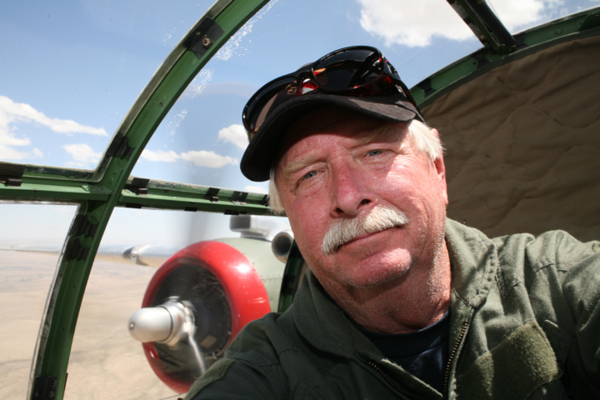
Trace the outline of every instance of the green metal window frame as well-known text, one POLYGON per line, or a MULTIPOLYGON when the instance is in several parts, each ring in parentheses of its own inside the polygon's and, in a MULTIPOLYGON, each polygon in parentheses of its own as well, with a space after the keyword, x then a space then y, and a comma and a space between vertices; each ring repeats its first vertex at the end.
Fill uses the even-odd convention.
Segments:
POLYGON ((115 207, 144 207, 173 210, 206 211, 233 214, 265 214, 269 212, 264 194, 244 193, 200 186, 132 179, 130 174, 142 151, 167 113, 190 82, 219 49, 246 21, 266 4, 269 0, 219 0, 205 13, 166 59, 132 107, 116 132, 95 171, 86 171, 16 164, 0 163, 0 178, 5 175, 4 184, 0 184, 0 200, 7 202, 43 202, 76 204, 78 209, 66 239, 46 304, 44 317, 38 338, 30 378, 28 399, 52 398, 59 400, 63 398, 67 374, 67 369, 77 318, 93 262, 104 231, 115 207))
MULTIPOLYGON (((126 207, 262 215, 269 213, 266 195, 191 185, 134 178, 130 174, 142 151, 165 116, 186 87, 219 49, 246 21, 270 0, 218 0, 185 36, 163 63, 123 120, 95 171, 89 171, 18 164, 0 163, 0 201, 74 204, 79 207, 66 238, 46 304, 45 314, 40 330, 30 377, 28 399, 53 398, 59 400, 63 398, 70 352, 79 311, 93 262, 104 231, 115 207, 126 207)), ((411 91, 420 106, 424 107, 446 93, 491 69, 560 42, 598 34, 600 30, 600 9, 591 9, 516 35, 512 37, 489 11, 484 0, 447 0, 467 22, 484 45, 483 49, 456 62, 415 86, 411 91)), ((301 254, 288 260, 285 280, 296 287, 302 261, 301 254)), ((280 309, 286 309, 293 300, 295 289, 282 294, 280 309)))

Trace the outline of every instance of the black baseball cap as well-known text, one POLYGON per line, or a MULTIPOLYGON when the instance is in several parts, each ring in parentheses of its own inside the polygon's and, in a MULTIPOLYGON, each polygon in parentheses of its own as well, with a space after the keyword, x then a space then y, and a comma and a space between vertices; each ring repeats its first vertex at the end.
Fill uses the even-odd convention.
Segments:
POLYGON ((423 118, 411 101, 400 91, 391 94, 375 96, 366 96, 356 97, 325 93, 315 90, 286 102, 273 111, 254 135, 245 151, 241 163, 241 171, 248 179, 258 182, 269 180, 271 167, 276 158, 281 141, 290 127, 303 116, 312 111, 325 106, 336 106, 388 122, 408 122, 416 118, 424 123, 423 118))

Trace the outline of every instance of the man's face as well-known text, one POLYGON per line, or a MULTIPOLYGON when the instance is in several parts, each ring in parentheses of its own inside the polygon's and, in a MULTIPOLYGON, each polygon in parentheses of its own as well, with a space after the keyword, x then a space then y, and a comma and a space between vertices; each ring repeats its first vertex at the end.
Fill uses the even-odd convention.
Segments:
POLYGON ((443 243, 447 199, 444 164, 441 157, 433 163, 426 154, 416 149, 408 135, 407 124, 394 124, 384 134, 372 135, 376 130, 382 130, 383 124, 379 121, 338 109, 326 108, 307 115, 292 126, 282 145, 283 153, 277 166, 276 177, 283 205, 295 235, 295 240, 312 271, 328 291, 342 289, 371 287, 403 277, 412 270, 432 267, 443 243), (409 219, 405 224, 398 222, 381 230, 376 228, 370 234, 363 231, 356 237, 338 242, 329 252, 323 249, 323 239, 336 222, 363 219, 369 215, 375 215, 378 208, 398 209, 409 219))

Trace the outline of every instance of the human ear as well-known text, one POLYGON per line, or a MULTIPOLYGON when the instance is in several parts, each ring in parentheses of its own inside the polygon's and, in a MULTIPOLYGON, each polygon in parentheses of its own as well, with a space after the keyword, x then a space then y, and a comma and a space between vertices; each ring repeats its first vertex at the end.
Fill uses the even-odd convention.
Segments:
MULTIPOLYGON (((436 173, 439 179, 440 187, 442 191, 444 199, 446 205, 448 205, 447 184, 446 180, 445 167, 443 156, 441 153, 433 162, 436 170, 436 173)), ((434 135, 439 139, 439 132, 434 128, 430 129, 434 135)))

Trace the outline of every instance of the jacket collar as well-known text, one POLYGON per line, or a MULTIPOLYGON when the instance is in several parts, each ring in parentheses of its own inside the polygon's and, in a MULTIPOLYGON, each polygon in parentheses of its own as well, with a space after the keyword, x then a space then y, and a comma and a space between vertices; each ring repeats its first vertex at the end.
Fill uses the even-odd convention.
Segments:
MULTIPOLYGON (((321 350, 345 357, 350 358, 358 347, 364 354, 373 359, 381 358, 381 353, 370 341, 355 328, 343 310, 334 302, 308 268, 306 274, 294 301, 291 311, 301 334, 314 346, 321 350)), ((453 310, 458 306, 466 306, 470 308, 478 308, 486 299, 494 280, 498 263, 496 249, 492 241, 479 231, 448 219, 446 223, 446 240, 453 270, 452 277, 453 294, 452 305, 453 310)))
POLYGON ((449 252, 452 268, 453 306, 456 300, 462 300, 468 307, 477 308, 484 303, 494 282, 494 278, 499 264, 497 250, 493 242, 479 230, 465 226, 453 220, 447 219, 446 224, 446 244, 449 252))
POLYGON ((355 349, 360 348, 367 351, 372 359, 381 358, 381 353, 365 336, 356 329, 346 314, 330 297, 313 274, 307 269, 303 282, 293 303, 292 310, 297 327, 302 335, 320 350, 332 353, 347 358, 352 358, 355 349))

